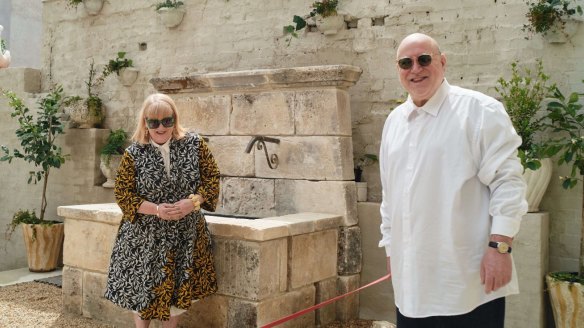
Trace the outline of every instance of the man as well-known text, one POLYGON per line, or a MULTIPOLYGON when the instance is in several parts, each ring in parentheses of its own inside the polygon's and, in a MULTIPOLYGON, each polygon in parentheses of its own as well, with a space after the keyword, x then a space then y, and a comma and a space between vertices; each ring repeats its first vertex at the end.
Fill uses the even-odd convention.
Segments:
POLYGON ((513 236, 518 232, 521 217, 526 213, 525 186, 521 175, 523 170, 517 155, 517 148, 521 142, 501 103, 481 93, 449 85, 445 78, 446 57, 440 50, 436 41, 427 35, 416 33, 408 36, 402 41, 397 51, 397 68, 401 83, 409 94, 407 101, 395 109, 388 117, 383 132, 380 153, 380 165, 383 196, 381 207, 382 222, 381 226, 382 238, 378 246, 386 248, 388 270, 392 275, 397 313, 397 328, 436 327, 454 328, 503 327, 505 308, 505 296, 519 292, 511 253, 513 236))

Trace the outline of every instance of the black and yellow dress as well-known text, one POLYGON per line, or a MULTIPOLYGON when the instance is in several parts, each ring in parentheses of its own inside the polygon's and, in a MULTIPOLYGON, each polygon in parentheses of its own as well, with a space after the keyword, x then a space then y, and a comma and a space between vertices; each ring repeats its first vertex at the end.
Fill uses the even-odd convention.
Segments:
POLYGON ((115 187, 115 196, 123 215, 111 256, 105 298, 126 309, 138 312, 143 320, 157 319, 169 320, 171 305, 180 309, 189 309, 191 302, 216 292, 217 286, 211 248, 211 237, 204 217, 200 211, 193 212, 178 221, 165 221, 154 215, 146 215, 136 212, 143 201, 156 203, 174 203, 198 192, 206 201, 201 205, 205 210, 214 211, 219 195, 219 170, 213 157, 202 138, 189 133, 184 138, 177 140, 172 139, 169 145, 170 169, 168 174, 160 151, 151 144, 134 143, 127 148, 118 170, 115 187))

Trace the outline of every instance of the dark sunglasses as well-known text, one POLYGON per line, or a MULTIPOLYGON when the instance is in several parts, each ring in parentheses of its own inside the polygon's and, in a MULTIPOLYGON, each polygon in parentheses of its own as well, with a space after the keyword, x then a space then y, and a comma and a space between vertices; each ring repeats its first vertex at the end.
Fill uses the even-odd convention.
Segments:
MULTIPOLYGON (((397 60, 398 66, 402 69, 407 70, 412 68, 414 63, 412 58, 408 57, 404 57, 397 60)), ((422 54, 417 57, 418 64, 423 67, 425 67, 431 64, 432 62, 432 54, 422 54)))
POLYGON ((173 127, 175 122, 174 117, 170 116, 171 117, 166 117, 159 120, 157 119, 150 119, 146 118, 146 122, 149 129, 157 129, 160 125, 161 123, 164 127, 168 128, 173 127))

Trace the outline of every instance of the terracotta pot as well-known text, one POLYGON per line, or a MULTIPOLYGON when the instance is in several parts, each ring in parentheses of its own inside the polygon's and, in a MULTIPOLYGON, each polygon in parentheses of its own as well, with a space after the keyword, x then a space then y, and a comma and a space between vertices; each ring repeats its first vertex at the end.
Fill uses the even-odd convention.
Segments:
POLYGON ((553 278, 548 274, 546 278, 556 328, 584 328, 584 285, 577 283, 573 283, 565 281, 561 281, 553 278))
POLYGON ((29 271, 34 272, 46 272, 53 271, 58 267, 59 258, 64 236, 64 223, 57 223, 52 225, 41 225, 21 224, 27 253, 29 271))

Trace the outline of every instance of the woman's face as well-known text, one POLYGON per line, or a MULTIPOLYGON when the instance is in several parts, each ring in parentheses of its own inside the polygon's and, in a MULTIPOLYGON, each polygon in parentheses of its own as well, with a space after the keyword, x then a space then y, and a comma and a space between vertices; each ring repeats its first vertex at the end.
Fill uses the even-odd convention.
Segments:
POLYGON ((146 124, 150 138, 157 144, 161 145, 167 142, 171 138, 174 129, 175 119, 171 113, 166 113, 160 112, 155 115, 151 115, 146 117, 146 124))

